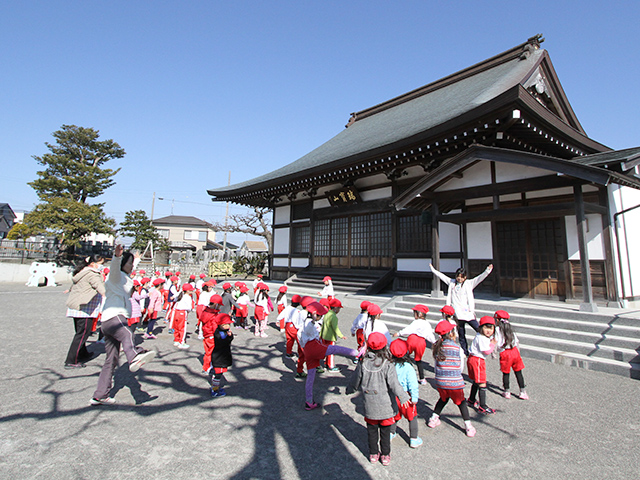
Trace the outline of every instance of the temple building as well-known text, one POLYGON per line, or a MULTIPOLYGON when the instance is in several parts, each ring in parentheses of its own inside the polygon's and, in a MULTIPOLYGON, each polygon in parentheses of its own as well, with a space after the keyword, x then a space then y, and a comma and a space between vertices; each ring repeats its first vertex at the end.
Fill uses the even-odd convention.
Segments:
POLYGON ((324 275, 364 280, 363 289, 369 293, 385 289, 440 293, 440 282, 430 274, 429 264, 448 274, 463 266, 472 278, 492 263, 495 269, 481 287, 498 295, 576 301, 584 311, 594 311, 597 305, 623 306, 640 298, 640 249, 632 250, 633 238, 640 233, 640 196, 640 147, 615 151, 589 137, 577 119, 539 35, 507 51, 430 84, 351 115, 345 130, 291 164, 248 181, 207 191, 215 200, 274 209, 271 278, 284 280, 294 275, 324 275))

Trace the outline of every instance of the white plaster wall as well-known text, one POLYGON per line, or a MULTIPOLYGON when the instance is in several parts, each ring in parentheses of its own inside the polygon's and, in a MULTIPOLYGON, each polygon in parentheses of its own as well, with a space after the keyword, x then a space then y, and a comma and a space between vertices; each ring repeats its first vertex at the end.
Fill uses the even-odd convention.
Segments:
MULTIPOLYGON (((614 259, 618 291, 621 297, 640 296, 640 250, 635 243, 640 237, 640 207, 618 216, 615 225, 611 216, 611 221, 614 226, 614 237, 612 241, 614 250, 614 259), (620 250, 621 263, 618 260, 618 245, 620 250)), ((627 187, 621 187, 617 185, 611 185, 608 190, 612 214, 640 205, 640 191, 627 187)))
POLYGON ((441 222, 439 223, 440 243, 440 252, 445 252, 449 253, 456 252, 460 252, 460 227, 455 224, 441 222))
POLYGON ((389 187, 385 187, 362 192, 360 192, 361 199, 366 202, 367 201, 371 201, 386 198, 392 197, 392 186, 387 186, 389 187))
POLYGON ((491 222, 479 222, 477 223, 471 223, 467 224, 467 250, 469 259, 493 259, 491 227, 491 222))
POLYGON ((455 272, 458 268, 462 267, 461 259, 441 259, 440 262, 440 271, 443 272, 450 272, 448 273, 455 272))
POLYGON ((482 197, 484 198, 479 198, 469 199, 465 201, 466 205, 481 205, 486 204, 493 205, 493 198, 491 197, 482 197))
POLYGON ((426 174, 424 170, 421 166, 411 166, 413 167, 409 167, 404 170, 401 179, 416 178, 420 178, 425 176, 426 174))
POLYGON ((292 258, 291 261, 291 267, 298 268, 304 268, 308 266, 309 264, 309 259, 307 258, 292 258))
POLYGON ((273 266, 276 267, 288 267, 288 258, 274 258, 273 261, 273 266))
MULTIPOLYGON (((604 255, 602 233, 602 223, 600 215, 593 214, 586 215, 588 226, 588 230, 586 234, 588 254, 590 260, 604 260, 604 255)), ((566 216, 565 220, 567 236, 567 243, 568 255, 570 260, 579 260, 579 249, 577 233, 576 216, 566 216)))
POLYGON ((314 200, 313 205, 313 209, 320 209, 330 207, 331 205, 328 199, 324 198, 322 199, 314 200))
POLYGON ((274 225, 284 224, 288 224, 290 220, 291 205, 280 206, 275 208, 274 221, 274 225))
POLYGON ((431 261, 430 259, 418 258, 403 258, 397 260, 397 270, 407 272, 430 272, 429 265, 431 261))
POLYGON ((358 189, 384 184, 388 184, 389 181, 384 174, 375 174, 377 175, 366 176, 368 177, 359 178, 355 180, 355 187, 358 189))
POLYGON ((436 191, 444 191, 481 185, 485 185, 491 183, 491 175, 489 162, 481 161, 463 172, 463 178, 452 178, 447 182, 439 187, 436 191))
POLYGON ((544 197, 551 196, 569 195, 573 195, 573 188, 569 187, 560 188, 544 190, 528 192, 526 194, 527 199, 544 197))
POLYGON ((274 235, 273 244, 274 254, 289 254, 289 244, 290 228, 278 228, 273 230, 273 237, 274 235))
POLYGON ((516 164, 497 162, 496 165, 496 180, 498 183, 503 182, 550 175, 558 173, 547 170, 516 164))

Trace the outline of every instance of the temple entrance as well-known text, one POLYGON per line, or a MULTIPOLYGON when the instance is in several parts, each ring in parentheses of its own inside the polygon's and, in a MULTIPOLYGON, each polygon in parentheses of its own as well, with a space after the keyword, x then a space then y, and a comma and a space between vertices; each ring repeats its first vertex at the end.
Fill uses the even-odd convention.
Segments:
POLYGON ((332 218, 316 220, 314 224, 313 241, 313 267, 319 267, 369 269, 391 268, 393 264, 392 257, 392 233, 391 216, 390 212, 385 212, 332 218))
POLYGON ((500 261, 500 286, 501 294, 507 296, 527 296, 531 298, 545 298, 562 299, 566 298, 565 264, 567 259, 565 231, 562 218, 551 219, 533 220, 497 223, 497 243, 500 261))

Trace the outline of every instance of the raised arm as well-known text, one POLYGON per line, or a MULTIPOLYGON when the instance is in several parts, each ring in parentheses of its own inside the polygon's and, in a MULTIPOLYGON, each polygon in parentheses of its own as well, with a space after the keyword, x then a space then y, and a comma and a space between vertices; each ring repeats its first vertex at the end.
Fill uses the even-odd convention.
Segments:
POLYGON ((476 277, 472 279, 468 279, 467 282, 470 282, 471 286, 472 290, 473 289, 480 283, 491 273, 493 269, 493 265, 491 264, 485 269, 486 270, 476 277))
POLYGON ((435 269, 431 263, 430 263, 429 267, 430 267, 432 273, 435 275, 448 285, 452 280, 452 279, 435 269))

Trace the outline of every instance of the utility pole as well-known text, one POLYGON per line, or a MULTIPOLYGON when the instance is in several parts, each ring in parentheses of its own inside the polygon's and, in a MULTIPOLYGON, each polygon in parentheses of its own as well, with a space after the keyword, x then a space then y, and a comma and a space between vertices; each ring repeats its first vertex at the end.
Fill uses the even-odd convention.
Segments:
POLYGON ((153 221, 154 215, 154 208, 156 195, 156 191, 155 193, 154 191, 153 196, 151 211, 151 216, 150 220, 153 221))
MULTIPOLYGON (((223 259, 226 259, 227 249, 226 244, 227 246, 227 233, 226 229, 228 224, 228 219, 229 203, 227 200, 226 205, 225 220, 224 224, 225 228, 223 239, 223 259)), ((229 171, 228 180, 228 185, 230 185, 231 173, 231 171, 229 171)))

